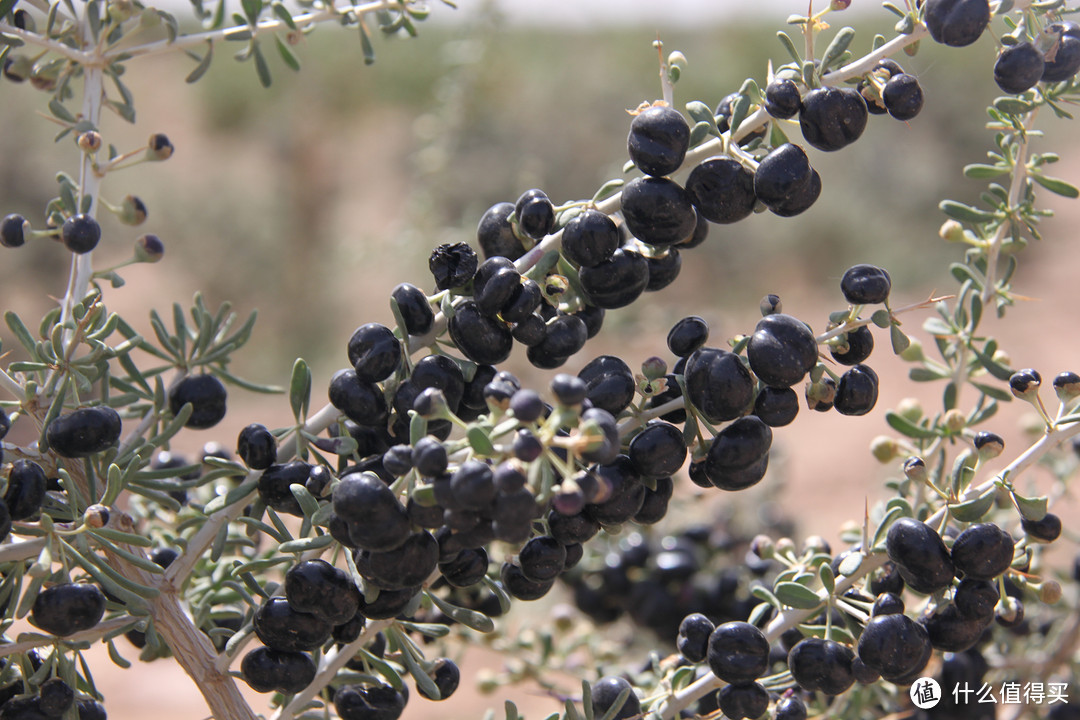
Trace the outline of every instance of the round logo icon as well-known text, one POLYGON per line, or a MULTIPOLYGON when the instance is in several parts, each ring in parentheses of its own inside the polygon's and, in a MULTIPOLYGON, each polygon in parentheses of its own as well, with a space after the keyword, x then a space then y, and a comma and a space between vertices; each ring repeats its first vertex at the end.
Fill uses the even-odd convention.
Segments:
POLYGON ((910 697, 914 705, 918 708, 924 710, 930 709, 936 706, 941 700, 941 688, 939 684, 935 679, 928 677, 918 678, 911 686, 909 692, 910 697))

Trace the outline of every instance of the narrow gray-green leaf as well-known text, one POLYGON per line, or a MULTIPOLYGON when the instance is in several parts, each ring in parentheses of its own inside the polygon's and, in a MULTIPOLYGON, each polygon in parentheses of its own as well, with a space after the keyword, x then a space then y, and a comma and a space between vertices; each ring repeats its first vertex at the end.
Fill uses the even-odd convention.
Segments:
POLYGON ((932 439, 938 437, 938 432, 932 429, 921 426, 914 423, 898 413, 889 410, 886 414, 886 421, 893 429, 908 437, 919 439, 932 439))
POLYGON ((301 66, 295 55, 279 37, 275 36, 275 41, 280 55, 287 66, 291 69, 298 72, 301 66))
POLYGON ((271 6, 274 13, 292 30, 297 30, 297 26, 291 14, 283 4, 279 2, 274 2, 271 6))
POLYGON ((487 616, 482 613, 454 605, 444 600, 434 593, 428 592, 428 596, 439 609, 450 618, 470 628, 483 633, 492 632, 495 628, 494 622, 487 616))
POLYGON ((281 544, 278 549, 280 553, 301 553, 324 548, 329 546, 333 540, 332 536, 328 534, 322 535, 288 541, 281 544))
POLYGON ((850 27, 843 27, 834 37, 824 52, 821 59, 821 68, 820 72, 824 73, 837 62, 848 48, 855 36, 855 30, 850 27))
POLYGON ((30 354, 32 358, 40 359, 36 349, 37 345, 30 332, 17 314, 12 311, 5 312, 5 321, 9 328, 15 335, 18 340, 30 354))
POLYGON ((262 52, 258 39, 252 39, 251 49, 257 74, 261 85, 265 88, 269 88, 272 83, 272 78, 269 67, 262 52))

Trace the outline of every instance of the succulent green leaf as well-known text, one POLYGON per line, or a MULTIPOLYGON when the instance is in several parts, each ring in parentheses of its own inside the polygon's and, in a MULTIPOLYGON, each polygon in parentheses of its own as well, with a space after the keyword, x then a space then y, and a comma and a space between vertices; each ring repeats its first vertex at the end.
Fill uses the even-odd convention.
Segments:
POLYGON ((1046 176, 1040 173, 1031 173, 1030 176, 1035 182, 1050 191, 1061 196, 1073 199, 1080 197, 1080 189, 1073 185, 1061 179, 1046 176))
POLYGON ((763 601, 778 609, 780 608, 781 604, 778 598, 768 588, 763 585, 756 585, 751 588, 751 595, 758 599, 763 601))
POLYGON ((305 419, 309 408, 312 379, 311 372, 307 362, 299 358, 294 362, 290 384, 290 403, 293 414, 298 423, 302 423, 305 419))
POLYGON ((955 518, 963 522, 977 522, 983 518, 993 505, 997 492, 996 488, 990 488, 981 495, 971 500, 956 504, 949 507, 950 514, 955 518))
POLYGON ((784 32, 777 32, 777 38, 795 63, 801 66, 802 59, 794 43, 788 35, 784 32))
POLYGON ((966 204, 950 200, 942 200, 938 207, 949 217, 959 221, 975 224, 980 224, 995 219, 995 214, 978 209, 966 204))
POLYGON ((1021 116, 1031 111, 1035 107, 1032 103, 1017 97, 1005 96, 996 98, 993 102, 993 107, 1005 115, 1010 116, 1021 116))
POLYGON ((1043 519, 1046 515, 1048 511, 1048 499, 1046 496, 1030 497, 1023 496, 1013 491, 1012 498, 1018 509, 1025 519, 1033 522, 1037 522, 1043 519))
POLYGON ((708 105, 700 101, 692 101, 686 104, 686 111, 694 121, 699 123, 714 124, 715 122, 713 111, 708 105))
POLYGON ((823 53, 821 60, 820 72, 824 73, 839 61, 852 42, 855 36, 855 30, 850 27, 844 27, 836 34, 823 53))
POLYGON ((487 432, 483 428, 474 426, 469 428, 467 432, 467 437, 470 447, 478 454, 482 456, 491 456, 495 454, 495 449, 487 432))
POLYGON ((838 570, 839 575, 845 577, 854 575, 859 569, 865 556, 860 552, 853 552, 844 558, 839 565, 838 570))
POLYGON ((963 174, 967 177, 973 179, 991 179, 1003 175, 1008 174, 1010 170, 1007 166, 999 165, 975 164, 966 165, 963 170, 963 174))
POLYGON ((794 608, 808 610, 818 608, 823 602, 816 592, 802 584, 793 582, 779 582, 774 588, 775 595, 783 604, 794 608))
POLYGON ((894 324, 890 326, 890 337, 893 353, 899 355, 910 346, 910 340, 906 334, 901 330, 898 325, 894 324))
POLYGON ((714 123, 702 122, 698 122, 693 125, 690 132, 689 143, 691 148, 703 142, 712 132, 714 127, 716 127, 714 123))
POLYGON ((819 577, 823 586, 830 595, 835 591, 835 576, 832 570, 831 565, 827 563, 823 563, 819 568, 819 577))

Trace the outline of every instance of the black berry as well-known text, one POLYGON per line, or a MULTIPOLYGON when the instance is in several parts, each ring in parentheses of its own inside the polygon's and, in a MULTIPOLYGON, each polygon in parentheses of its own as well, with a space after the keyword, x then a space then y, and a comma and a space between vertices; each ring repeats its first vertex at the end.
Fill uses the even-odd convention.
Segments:
POLYGON ((846 344, 846 348, 834 346, 830 346, 830 353, 835 361, 843 365, 851 366, 859 364, 868 358, 871 354, 874 346, 873 335, 867 326, 863 325, 846 333, 843 337, 846 344))
POLYGON ((889 114, 897 120, 905 121, 910 120, 917 116, 921 110, 924 103, 924 93, 916 77, 906 73, 896 74, 886 82, 882 92, 882 100, 889 114))
POLYGON ((685 190, 670 179, 645 176, 633 179, 624 186, 622 193, 622 212, 628 229, 633 235, 646 244, 657 246, 667 246, 682 242, 694 232, 697 223, 697 219, 691 197, 685 190))
POLYGON ((828 695, 836 695, 842 693, 853 685, 855 680, 852 670, 854 655, 851 649, 834 641, 811 637, 801 641, 792 648, 788 656, 789 668, 794 679, 799 686, 808 691, 820 691, 828 695))
POLYGON ((312 614, 335 626, 348 622, 355 616, 359 607, 360 593, 350 577, 343 571, 322 560, 308 560, 297 564, 285 574, 285 596, 290 606, 297 612, 312 614))
POLYGON ((747 357, 752 371, 764 384, 775 387, 789 387, 802 381, 806 375, 817 363, 818 353, 817 344, 813 333, 801 320, 782 313, 775 313, 761 318, 747 344, 747 357))
POLYGON ((296 651, 280 651, 265 647, 259 647, 247 653, 241 663, 241 674, 250 687, 260 693, 276 691, 286 694, 294 694, 305 688, 315 678, 316 670, 315 665, 309 654, 296 651))
MULTIPOLYGON (((798 146, 791 143, 785 143, 769 152, 761 161, 754 175, 754 188, 757 198, 773 211, 782 214, 790 214, 793 205, 803 204, 808 193, 812 194, 814 172, 804 151, 798 146)), ((820 192, 820 178, 817 185, 820 192)))
POLYGON ((30 623, 47 633, 62 637, 95 627, 104 615, 106 603, 106 598, 97 585, 86 583, 66 583, 52 586, 41 591, 33 603, 30 615, 30 623))
POLYGON ((989 24, 990 12, 988 0, 927 0, 924 4, 924 21, 932 37, 936 42, 955 47, 960 47, 972 44, 978 39, 989 24))
POLYGON ((579 278, 587 300, 590 304, 600 308, 613 309, 626 306, 634 302, 647 288, 649 281, 649 264, 641 254, 626 248, 620 248, 615 250, 611 257, 595 266, 581 268, 579 278))
POLYGON ((390 329, 378 323, 368 323, 356 329, 349 340, 347 348, 349 362, 352 363, 359 379, 366 382, 379 382, 389 377, 400 364, 402 356, 401 344, 390 329))
POLYGON ((768 669, 769 642, 760 629, 746 622, 735 621, 720 625, 709 635, 707 658, 711 670, 720 679, 731 684, 743 684, 752 682, 765 674, 768 669))
MULTIPOLYGON (((525 253, 525 249, 521 241, 515 233, 509 217, 515 212, 515 206, 507 202, 501 202, 493 206, 486 211, 479 222, 477 230, 477 238, 485 258, 500 256, 515 260, 525 253)), ((446 287, 455 287, 454 284, 446 287)))
POLYGON ((705 661, 707 657, 710 637, 715 628, 712 622, 704 615, 700 613, 694 613, 685 617, 680 624, 676 643, 679 653, 690 662, 697 663, 705 661))
POLYGON ((876 403, 878 396, 878 375, 868 366, 860 364, 849 369, 841 376, 834 401, 834 407, 841 415, 856 416, 864 415, 872 410, 876 403))
POLYGON ((1048 53, 1041 80, 1045 82, 1055 83, 1068 80, 1075 75, 1080 68, 1080 25, 1072 21, 1060 21, 1049 25, 1044 29, 1044 33, 1052 33, 1060 35, 1048 53), (1053 59, 1049 59, 1052 54, 1053 59))
POLYGON ((258 490, 259 496, 268 507, 273 508, 276 512, 288 514, 298 517, 303 517, 303 512, 299 503, 289 487, 294 484, 305 485, 311 470, 311 465, 298 459, 282 464, 272 464, 261 473, 258 483, 258 490))
POLYGON ((170 410, 175 416, 186 404, 191 403, 193 407, 192 413, 184 426, 193 429, 206 429, 214 426, 222 420, 226 413, 227 392, 225 386, 213 374, 199 374, 184 376, 170 388, 169 395, 170 410))
POLYGON ((539 189, 531 189, 521 195, 515 205, 515 214, 519 227, 524 234, 536 240, 544 238, 553 228, 555 220, 553 205, 547 195, 539 189))
POLYGON ((754 175, 739 162, 727 156, 718 156, 706 159, 696 166, 687 179, 685 188, 694 206, 708 221, 725 224, 736 222, 747 217, 752 213, 756 200, 754 189, 754 175))
POLYGON ((513 346, 513 339, 510 329, 501 321, 487 316, 480 312, 475 302, 467 301, 455 309, 453 317, 449 320, 448 327, 452 340, 466 357, 476 363, 496 365, 506 360, 509 356, 513 346))
POLYGON ((45 433, 50 449, 63 457, 72 458, 87 457, 110 447, 117 443, 122 429, 122 424, 118 413, 112 408, 100 405, 87 408, 82 408, 59 416, 50 423, 45 433))
POLYGON ((886 302, 891 288, 891 279, 887 271, 879 267, 866 264, 858 264, 847 269, 841 280, 841 290, 847 302, 853 305, 873 304, 886 302))
POLYGON ((7 486, 3 496, 3 501, 9 514, 8 527, 11 520, 19 521, 32 518, 39 513, 47 488, 47 479, 43 469, 35 462, 23 459, 12 462, 9 472, 7 486))
POLYGON ((314 615, 296 611, 284 597, 277 596, 267 599, 254 615, 254 629, 256 634, 265 645, 275 650, 284 651, 301 651, 312 650, 320 646, 330 638, 333 624, 314 615))
POLYGON ((797 115, 802 106, 802 99, 801 94, 796 83, 789 79, 776 78, 766 87, 764 108, 769 115, 778 119, 789 119, 797 115))
POLYGON ((67 218, 61 228, 61 238, 65 246, 72 252, 76 254, 84 254, 93 250, 99 242, 101 237, 101 228, 97 220, 91 216, 83 214, 79 214, 67 218))
POLYGON ((778 388, 765 386, 757 394, 752 413, 770 427, 781 427, 789 424, 796 418, 799 408, 799 400, 798 395, 792 388, 778 388))
POLYGON ((828 151, 839 150, 857 140, 863 132, 867 124, 868 112, 864 98, 853 88, 830 87, 813 89, 805 95, 799 115, 800 126, 804 137, 808 143, 819 150, 828 151))
POLYGON ((711 423, 731 420, 741 416, 754 400, 754 381, 749 371, 738 356, 728 351, 712 348, 703 348, 696 351, 687 358, 685 370, 685 380, 689 400, 711 423))
POLYGON ((237 453, 249 468, 263 470, 269 467, 276 461, 277 453, 276 437, 262 424, 251 424, 242 429, 238 437, 237 446, 237 453))
POLYGON ((594 209, 587 209, 569 221, 563 231, 562 238, 562 251, 565 257, 573 263, 582 267, 593 267, 608 260, 620 245, 621 241, 618 228, 609 216, 594 209))
POLYGON ((1025 42, 1005 47, 999 55, 994 66, 994 80, 1003 92, 1014 94, 1022 93, 1033 87, 1041 80, 1045 69, 1044 55, 1030 42, 1025 42))
POLYGON ((769 694, 760 683, 754 682, 748 684, 732 685, 725 686, 716 694, 719 707, 725 717, 731 720, 741 720, 745 718, 755 719, 766 714, 769 702, 769 694))
POLYGON ((907 585, 918 592, 929 594, 949 586, 955 574, 953 562, 945 545, 935 530, 923 522, 909 518, 900 518, 889 529, 886 540, 886 547, 889 557, 896 566, 907 585))
POLYGON ((966 578, 990 580, 1005 572, 1012 563, 1014 551, 1014 541, 1009 534, 994 523, 982 523, 967 527, 954 541, 951 552, 951 557, 956 570, 966 578))
POLYGON ((410 335, 422 336, 429 332, 434 320, 434 312, 423 291, 414 285, 407 283, 401 283, 395 287, 391 293, 391 297, 397 305, 405 326, 405 331, 410 335))
POLYGON ((867 666, 878 673, 887 680, 894 680, 920 668, 916 667, 923 656, 931 650, 930 640, 925 628, 901 612, 900 613, 882 614, 874 616, 867 624, 860 637, 857 649, 859 659, 867 666))
POLYGON ((658 105, 649 108, 637 114, 632 121, 627 141, 630 158, 643 173, 657 177, 666 176, 676 171, 682 163, 688 148, 690 131, 687 122, 679 112, 668 106, 658 105))
POLYGON ((625 693, 626 697, 621 706, 616 711, 611 720, 626 720, 641 714, 640 702, 628 681, 621 677, 610 676, 601 679, 591 685, 592 708, 594 716, 599 718, 605 716, 618 700, 619 696, 625 693))
POLYGON ((22 246, 26 241, 26 237, 29 233, 30 229, 30 225, 26 218, 20 215, 14 214, 9 214, 0 221, 0 245, 7 247, 13 248, 22 246))
POLYGON ((1040 520, 1036 521, 1030 520, 1026 518, 1021 519, 1022 528, 1027 536, 1039 542, 1047 543, 1055 541, 1061 534, 1062 526, 1062 522, 1059 516, 1053 513, 1046 513, 1040 520))

